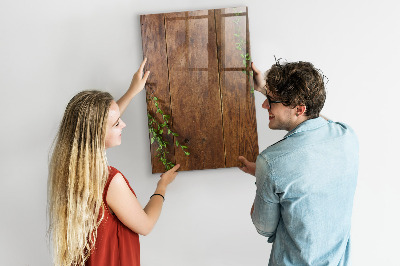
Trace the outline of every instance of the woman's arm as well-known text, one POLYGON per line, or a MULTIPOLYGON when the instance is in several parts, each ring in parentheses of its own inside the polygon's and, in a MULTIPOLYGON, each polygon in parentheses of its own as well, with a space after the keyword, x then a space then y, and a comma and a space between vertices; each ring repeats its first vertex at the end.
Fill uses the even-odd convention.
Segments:
POLYGON ((130 86, 126 93, 117 101, 117 103, 119 107, 121 115, 125 110, 134 96, 140 92, 143 89, 147 79, 150 73, 150 71, 146 71, 146 72, 143 76, 143 70, 147 60, 147 58, 145 58, 141 64, 138 70, 134 75, 131 82, 130 86))
MULTIPOLYGON (((135 196, 131 191, 122 175, 119 172, 112 180, 109 187, 106 199, 109 206, 123 224, 135 232, 142 235, 146 235, 151 232, 159 217, 160 216, 163 204, 163 197, 156 195, 151 197, 144 210, 135 196)), ((167 187, 175 178, 178 173, 175 171, 181 166, 178 164, 170 170, 163 174, 161 176, 154 194, 159 194, 165 196, 167 187)))

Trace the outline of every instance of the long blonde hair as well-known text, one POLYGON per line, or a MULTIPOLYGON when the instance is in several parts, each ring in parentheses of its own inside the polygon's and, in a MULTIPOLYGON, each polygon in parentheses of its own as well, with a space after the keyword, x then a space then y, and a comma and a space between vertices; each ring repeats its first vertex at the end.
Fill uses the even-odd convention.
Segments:
POLYGON ((52 241, 54 259, 55 265, 84 265, 96 240, 98 227, 104 214, 102 195, 105 184, 108 177, 108 165, 105 153, 105 137, 109 108, 113 99, 109 93, 97 91, 82 91, 73 97, 67 105, 54 145, 49 167, 48 192, 49 230, 52 241))

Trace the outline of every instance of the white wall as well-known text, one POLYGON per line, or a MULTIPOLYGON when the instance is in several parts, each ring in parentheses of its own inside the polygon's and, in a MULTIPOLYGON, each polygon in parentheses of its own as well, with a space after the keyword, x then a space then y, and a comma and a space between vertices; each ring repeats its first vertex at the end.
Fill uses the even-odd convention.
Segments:
MULTIPOLYGON (((292 61, 297 60, 311 61, 329 77, 327 102, 322 113, 332 119, 350 124, 358 134, 361 146, 359 179, 355 200, 352 232, 354 265, 398 265, 399 211, 399 140, 397 136, 399 105, 399 10, 398 1, 294 1, 206 0, 193 2, 185 1, 71 0, 67 1, 53 0, 1 0, 0 5, 0 85, 1 93, 0 212, 0 265, 51 265, 51 259, 46 239, 46 189, 48 152, 67 102, 78 90, 94 88, 108 90, 117 98, 123 94, 142 59, 139 14, 205 9, 249 5, 252 56, 259 68, 267 70, 274 61, 273 55, 292 61)), ((162 216, 153 232, 141 240, 143 266, 159 265, 174 266, 266 265, 271 246, 254 229, 248 213, 255 193, 254 179, 241 173, 238 169, 220 169, 180 173, 168 192, 162 216)), ((109 161, 126 175, 144 206, 153 191, 159 175, 151 175, 145 99, 142 93, 135 98, 123 117, 128 126, 124 132, 123 145, 108 151, 109 161)), ((256 101, 259 141, 262 150, 283 136, 284 132, 272 132, 267 127, 267 113, 261 107, 262 97, 257 95, 256 101)))

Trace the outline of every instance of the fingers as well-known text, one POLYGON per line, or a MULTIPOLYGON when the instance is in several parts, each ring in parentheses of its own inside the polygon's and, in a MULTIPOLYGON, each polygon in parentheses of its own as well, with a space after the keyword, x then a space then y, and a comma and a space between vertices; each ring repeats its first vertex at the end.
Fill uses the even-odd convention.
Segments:
POLYGON ((256 68, 253 62, 251 62, 251 65, 253 72, 257 73, 255 74, 260 74, 261 73, 259 69, 256 68))
POLYGON ((259 92, 263 94, 264 95, 268 94, 267 93, 265 87, 255 87, 254 89, 259 92))
POLYGON ((247 167, 245 166, 243 167, 239 167, 240 170, 246 173, 249 173, 249 171, 247 167))
POLYGON ((180 164, 176 164, 171 170, 175 172, 176 170, 180 168, 180 164))
POLYGON ((175 166, 166 172, 167 173, 173 173, 177 171, 177 169, 181 168, 180 167, 180 164, 176 164, 175 166))
POLYGON ((240 162, 241 162, 246 165, 250 162, 245 158, 246 157, 240 156, 238 158, 240 162))
POLYGON ((143 70, 145 65, 147 61, 147 57, 145 58, 144 59, 141 64, 139 68, 139 72, 142 73, 143 73, 143 70))
POLYGON ((142 81, 146 82, 149 76, 150 72, 151 71, 146 71, 143 77, 142 81))
POLYGON ((249 162, 245 157, 241 156, 238 157, 238 158, 240 162, 244 164, 246 166, 239 167, 240 170, 246 173, 249 173, 249 168, 248 170, 247 166, 249 162))

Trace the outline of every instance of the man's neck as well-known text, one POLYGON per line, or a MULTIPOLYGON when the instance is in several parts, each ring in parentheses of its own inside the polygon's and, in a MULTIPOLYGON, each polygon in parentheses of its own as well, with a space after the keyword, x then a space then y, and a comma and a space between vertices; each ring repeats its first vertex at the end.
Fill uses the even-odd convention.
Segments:
POLYGON ((291 131, 297 127, 302 123, 310 119, 310 117, 306 116, 302 116, 304 115, 297 117, 295 121, 293 121, 293 123, 288 131, 291 131))

